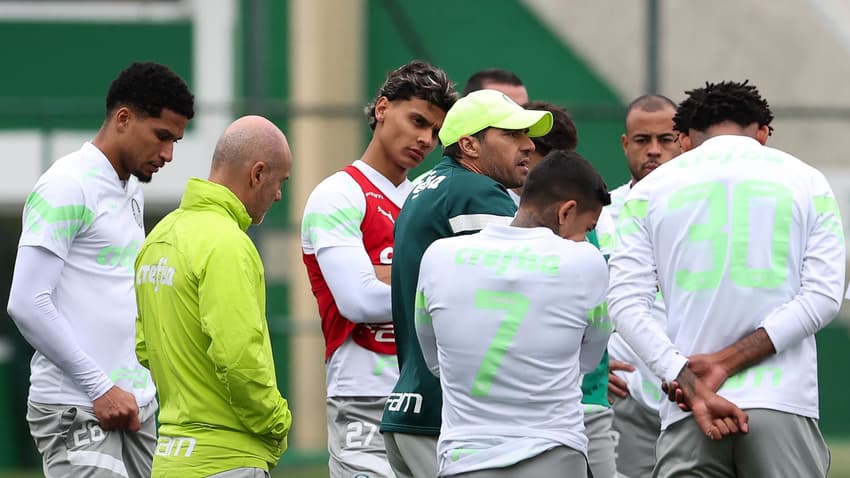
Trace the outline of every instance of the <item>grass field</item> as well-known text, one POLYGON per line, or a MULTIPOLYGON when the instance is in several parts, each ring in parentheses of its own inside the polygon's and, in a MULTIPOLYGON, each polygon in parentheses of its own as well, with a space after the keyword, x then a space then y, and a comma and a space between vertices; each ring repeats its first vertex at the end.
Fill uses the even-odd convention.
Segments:
POLYGON ((829 442, 831 452, 832 460, 831 468, 829 478, 850 478, 850 441, 836 441, 834 440, 829 442))
MULTIPOLYGON (((850 478, 850 440, 829 440, 832 457, 832 464, 828 478, 850 478)), ((327 466, 323 464, 300 465, 289 464, 276 468, 272 474, 273 478, 324 478, 328 476, 327 466)), ((0 470, 0 478, 42 478, 42 473, 37 470, 0 470)))

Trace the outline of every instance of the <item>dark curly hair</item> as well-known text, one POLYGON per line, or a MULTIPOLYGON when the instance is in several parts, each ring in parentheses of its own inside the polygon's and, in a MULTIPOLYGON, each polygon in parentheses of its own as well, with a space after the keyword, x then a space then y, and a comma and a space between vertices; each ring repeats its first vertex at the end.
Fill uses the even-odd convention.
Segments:
POLYGON ((385 97, 390 101, 418 98, 428 102, 447 112, 454 104, 458 98, 458 94, 454 89, 454 85, 442 69, 435 67, 424 61, 414 60, 390 72, 382 86, 377 91, 374 100, 367 105, 365 110, 370 128, 374 131, 377 121, 375 115, 375 104, 381 97, 385 97))
POLYGON ((703 132, 712 126, 726 121, 730 121, 744 127, 756 122, 759 126, 768 126, 770 134, 774 129, 769 125, 773 118, 768 102, 762 98, 756 87, 746 80, 742 83, 729 81, 717 83, 706 82, 705 87, 686 91, 688 97, 679 104, 674 120, 676 129, 685 134, 691 129, 703 132))
POLYGON ((530 138, 535 145, 535 150, 543 157, 553 150, 565 150, 574 151, 578 144, 578 135, 576 126, 566 109, 547 102, 539 101, 530 101, 522 106, 528 110, 534 110, 549 111, 553 117, 553 127, 545 136, 530 138))
POLYGON ((190 119, 194 116, 194 97, 183 79, 164 65, 152 62, 135 62, 122 71, 111 83, 106 99, 106 115, 109 116, 118 108, 125 106, 150 117, 159 118, 163 109, 168 109, 190 119))

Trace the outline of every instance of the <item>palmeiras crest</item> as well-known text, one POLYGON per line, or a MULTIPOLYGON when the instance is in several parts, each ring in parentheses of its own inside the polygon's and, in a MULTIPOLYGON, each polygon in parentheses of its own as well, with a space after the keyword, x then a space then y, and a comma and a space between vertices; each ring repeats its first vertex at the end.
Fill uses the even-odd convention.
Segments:
POLYGON ((131 209, 134 217, 137 223, 140 228, 144 229, 143 219, 141 209, 139 204, 135 198, 131 198, 131 209))

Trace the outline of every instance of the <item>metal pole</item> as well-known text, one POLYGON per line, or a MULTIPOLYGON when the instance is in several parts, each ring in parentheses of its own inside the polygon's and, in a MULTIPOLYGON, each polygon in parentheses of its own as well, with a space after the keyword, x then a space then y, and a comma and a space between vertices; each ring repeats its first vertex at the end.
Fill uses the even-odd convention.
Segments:
POLYGON ((266 82, 267 78, 266 58, 267 50, 267 0, 249 0, 246 5, 246 16, 247 39, 249 46, 247 56, 247 80, 246 91, 249 102, 249 108, 254 109, 261 105, 267 94, 266 82))
MULTIPOLYGON (((363 104, 366 65, 365 58, 366 0, 349 0, 337 2, 309 0, 289 0, 289 56, 290 100, 297 108, 323 108, 338 105, 363 104)), ((290 398, 298 427, 293 427, 291 439, 300 450, 323 450, 327 447, 325 393, 324 347, 315 299, 301 261, 300 237, 297 226, 291 234, 289 257, 293 258, 292 268, 301 269, 291 275, 290 311, 293 331, 290 350, 293 385, 290 398)), ((365 117, 351 115, 323 116, 299 114, 289 117, 289 138, 293 156, 292 179, 288 185, 290 196, 290 216, 294 222, 300 221, 306 199, 313 188, 324 178, 361 155, 365 117)))
POLYGON ((660 16, 659 0, 647 0, 647 16, 646 20, 647 40, 647 50, 646 93, 660 93, 660 60, 659 56, 660 16))

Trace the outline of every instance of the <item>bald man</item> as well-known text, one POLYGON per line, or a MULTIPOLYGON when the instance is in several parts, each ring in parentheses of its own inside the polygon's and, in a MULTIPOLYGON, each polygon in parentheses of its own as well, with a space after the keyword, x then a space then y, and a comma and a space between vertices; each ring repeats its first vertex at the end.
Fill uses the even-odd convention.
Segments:
POLYGON ((136 326, 136 353, 140 363, 149 368, 161 401, 157 447, 154 458, 152 476, 252 478, 267 477, 286 448, 291 416, 287 403, 278 391, 265 312, 265 288, 263 267, 258 252, 245 231, 252 224, 259 224, 272 204, 281 199, 281 185, 290 175, 291 153, 285 136, 273 123, 259 116, 246 116, 235 121, 224 131, 215 148, 209 180, 189 179, 179 208, 165 217, 152 231, 143 245, 135 264, 135 285, 139 312, 136 326))

